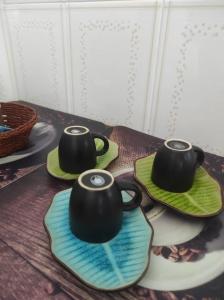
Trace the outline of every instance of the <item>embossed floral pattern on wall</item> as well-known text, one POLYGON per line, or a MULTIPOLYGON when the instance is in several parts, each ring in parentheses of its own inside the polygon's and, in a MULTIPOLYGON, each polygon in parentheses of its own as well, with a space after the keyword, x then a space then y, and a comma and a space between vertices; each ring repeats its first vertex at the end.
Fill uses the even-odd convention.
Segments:
MULTIPOLYGON (((129 58, 128 72, 127 77, 127 95, 125 100, 127 104, 127 109, 126 114, 124 117, 123 124, 130 126, 134 126, 132 118, 134 113, 133 106, 135 101, 138 101, 135 99, 136 81, 136 66, 138 59, 139 43, 140 39, 139 37, 140 25, 134 22, 129 21, 111 22, 108 20, 96 20, 94 21, 89 21, 85 23, 80 22, 79 27, 81 34, 80 43, 81 49, 80 53, 81 67, 80 74, 81 90, 80 95, 81 107, 82 113, 93 119, 98 119, 99 116, 97 114, 88 111, 88 79, 87 74, 88 74, 87 51, 87 45, 88 33, 92 31, 96 31, 103 32, 105 31, 118 33, 123 31, 127 31, 131 32, 129 58)), ((104 118, 101 116, 101 121, 108 122, 112 124, 120 123, 119 122, 116 117, 109 117, 104 118)))
MULTIPOLYGON (((176 67, 176 81, 173 88, 171 105, 170 108, 168 126, 168 137, 175 135, 177 123, 178 114, 181 104, 183 97, 185 78, 185 73, 188 67, 186 63, 187 59, 187 55, 192 42, 196 38, 216 38, 220 36, 224 37, 224 24, 208 24, 204 22, 196 24, 189 24, 185 25, 184 29, 181 33, 182 39, 181 45, 179 51, 179 58, 176 67)), ((224 153, 219 149, 209 144, 205 145, 202 147, 208 151, 222 155, 224 153)), ((197 144, 201 144, 200 141, 193 141, 197 144)))
MULTIPOLYGON (((17 52, 19 59, 20 72, 21 72, 23 80, 23 89, 25 93, 26 100, 31 101, 29 100, 33 100, 47 106, 52 106, 52 102, 47 99, 39 99, 39 95, 33 95, 32 99, 29 99, 28 92, 29 85, 28 83, 29 77, 28 72, 28 68, 26 64, 26 60, 24 54, 24 46, 22 42, 21 34, 25 31, 39 31, 41 30, 47 33, 49 44, 48 42, 49 51, 50 69, 51 79, 49 83, 55 99, 56 103, 59 103, 60 99, 58 99, 58 79, 57 68, 58 70, 57 64, 56 51, 55 38, 54 29, 55 25, 53 22, 47 21, 31 20, 26 21, 22 21, 19 25, 15 23, 14 28, 16 35, 17 52)), ((55 104, 55 109, 57 106, 55 104)))

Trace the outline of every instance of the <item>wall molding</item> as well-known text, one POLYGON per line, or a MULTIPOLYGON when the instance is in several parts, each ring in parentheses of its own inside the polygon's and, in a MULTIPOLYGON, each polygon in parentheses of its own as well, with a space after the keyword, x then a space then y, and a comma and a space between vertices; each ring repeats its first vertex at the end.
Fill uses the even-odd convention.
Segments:
MULTIPOLYGON (((118 21, 111 23, 110 21, 106 20, 97 19, 97 20, 86 22, 80 22, 79 27, 81 34, 80 45, 81 43, 81 53, 80 57, 81 63, 81 70, 80 74, 81 86, 81 92, 80 96, 82 113, 87 114, 92 118, 97 118, 97 115, 93 114, 94 113, 88 111, 87 98, 87 77, 88 69, 86 60, 87 54, 86 43, 87 45, 88 32, 96 31, 103 32, 107 31, 109 32, 113 31, 118 33, 124 31, 130 32, 131 39, 130 40, 130 55, 128 69, 128 75, 127 80, 128 84, 127 89, 127 96, 126 100, 127 104, 127 115, 124 120, 124 124, 132 124, 132 117, 134 113, 132 109, 134 103, 132 102, 135 100, 134 93, 135 95, 136 75, 136 65, 138 58, 139 36, 140 24, 129 22, 131 21, 123 22, 118 21)), ((106 121, 112 124, 116 122, 116 118, 111 118, 106 121)))
POLYGON ((19 3, 15 1, 16 2, 10 3, 4 2, 2 5, 8 9, 15 10, 21 10, 50 9, 60 8, 63 4, 71 9, 89 9, 98 8, 96 9, 105 8, 140 8, 155 7, 160 4, 157 2, 161 0, 138 0, 140 1, 134 0, 115 1, 111 0, 113 1, 89 1, 91 2, 85 1, 57 1, 53 2, 49 1, 43 2, 25 2, 19 3))
POLYGON ((65 4, 66 6, 70 6, 74 8, 98 8, 111 7, 109 8, 117 7, 121 8, 134 7, 145 7, 160 6, 164 8, 167 7, 211 7, 223 7, 224 5, 223 0, 163 0, 139 0, 141 1, 133 0, 121 0, 101 1, 97 0, 91 1, 84 0, 84 1, 77 0, 79 1, 73 0, 70 1, 66 0, 45 0, 47 1, 41 0, 1 0, 4 5, 11 9, 35 9, 39 5, 45 6, 44 10, 45 9, 51 9, 54 5, 58 5, 65 4))
MULTIPOLYGON (((7 63, 9 71, 10 79, 10 85, 12 89, 12 94, 14 99, 10 99, 10 100, 14 100, 18 99, 18 90, 16 78, 15 73, 15 64, 12 52, 12 44, 9 29, 6 13, 5 7, 4 5, 0 3, 0 19, 2 30, 4 43, 5 44, 1 46, 4 47, 6 51, 7 59, 7 63)), ((9 98, 7 97, 9 96, 5 95, 6 98, 9 98)))
MULTIPOLYGON (((0 101, 4 100, 7 96, 6 97, 5 84, 6 86, 5 79, 3 73, 4 69, 2 67, 0 70, 0 101)), ((2 24, 1 19, 1 11, 0 14, 0 44, 2 44, 2 47, 6 48, 3 46, 5 46, 3 32, 2 24)))
MULTIPOLYGON (((183 98, 184 87, 186 66, 186 59, 187 53, 191 44, 195 38, 207 38, 207 37, 215 39, 221 35, 224 37, 224 21, 222 25, 218 25, 217 23, 211 24, 206 25, 206 22, 201 22, 199 23, 193 23, 185 25, 184 29, 181 34, 182 38, 181 46, 179 50, 179 54, 178 61, 176 68, 176 77, 175 84, 173 88, 171 106, 170 105, 168 124, 168 134, 166 138, 168 138, 175 135, 176 129, 176 125, 178 114, 183 98)), ((212 152, 218 153, 220 152, 218 148, 204 144, 203 148, 208 150, 212 152)), ((200 142, 196 140, 195 143, 200 145, 200 142)))
POLYGON ((77 1, 78 2, 72 1, 73 2, 68 2, 69 7, 72 9, 76 8, 77 9, 87 9, 92 8, 90 9, 96 8, 98 9, 103 8, 101 9, 108 8, 122 8, 126 9, 127 8, 140 8, 157 7, 158 3, 159 0, 138 0, 140 1, 134 0, 115 1, 111 0, 113 1, 98 1, 84 2, 86 1, 81 2, 77 1))
POLYGON ((198 0, 167 0, 169 3, 170 7, 175 8, 175 7, 178 8, 178 7, 182 8, 187 7, 202 7, 200 8, 207 7, 214 7, 212 8, 219 7, 223 7, 224 5, 224 4, 223 0, 202 0, 204 1, 198 0))
POLYGON ((62 5, 62 3, 54 2, 56 3, 52 3, 48 2, 50 3, 22 3, 16 4, 18 3, 8 4, 6 3, 2 4, 2 6, 4 9, 9 11, 10 10, 34 10, 32 11, 39 10, 56 10, 61 9, 62 5))
POLYGON ((144 124, 143 131, 147 133, 154 134, 158 103, 160 83, 160 79, 163 65, 163 61, 164 51, 166 40, 167 26, 169 11, 169 7, 166 0, 162 0, 160 5, 157 9, 157 13, 154 28, 154 35, 152 49, 151 65, 151 69, 149 72, 149 78, 147 98, 145 106, 144 124))
MULTIPOLYGON (((46 12, 49 8, 49 5, 45 5, 39 4, 34 6, 29 4, 27 5, 4 5, 5 17, 8 29, 8 37, 11 41, 11 45, 10 49, 14 64, 14 75, 17 88, 17 98, 21 97, 25 100, 43 105, 43 102, 39 101, 39 93, 32 95, 26 91, 29 70, 26 64, 26 57, 24 51, 28 48, 24 48, 23 41, 21 40, 26 32, 42 32, 46 42, 43 46, 46 48, 47 54, 46 58, 49 65, 47 70, 49 83, 48 87, 52 86, 52 91, 46 90, 40 91, 40 94, 46 93, 43 99, 49 107, 60 109, 67 112, 69 111, 68 95, 69 95, 67 75, 67 66, 69 65, 66 60, 70 55, 65 54, 66 48, 66 34, 67 30, 65 28, 67 20, 66 12, 62 11, 63 5, 58 3, 50 5, 52 13, 48 19, 47 14, 41 14, 42 11, 46 12), (17 14, 17 11, 21 12, 21 16, 17 14), (58 38, 61 39, 61 43, 58 43, 58 38), (60 64, 57 63, 59 58, 60 64)), ((33 58, 34 68, 36 68, 34 59, 33 58)))
POLYGON ((67 110, 70 114, 71 113, 75 111, 74 102, 73 88, 72 83, 73 85, 72 64, 72 60, 71 41, 70 14, 68 5, 66 4, 62 4, 61 9, 62 24, 63 44, 63 49, 64 67, 65 75, 64 73, 65 79, 66 92, 67 104, 67 110))
MULTIPOLYGON (((35 29, 46 31, 48 35, 50 55, 51 67, 52 81, 52 85, 54 93, 55 99, 59 98, 58 97, 58 93, 57 68, 57 63, 55 55, 55 38, 53 30, 55 24, 50 21, 46 22, 33 20, 29 20, 22 23, 18 26, 18 24, 14 25, 14 29, 16 32, 16 40, 19 58, 20 58, 19 65, 20 63, 20 69, 23 75, 23 83, 24 85, 23 90, 24 88, 26 98, 28 98, 27 95, 27 88, 26 90, 27 85, 26 83, 27 77, 24 54, 23 47, 20 37, 21 31, 27 30, 27 31, 35 29)), ((17 81, 18 83, 18 78, 17 81)))
POLYGON ((213 26, 211 24, 207 25, 204 21, 203 22, 185 25, 185 27, 181 34, 182 36, 182 41, 181 46, 179 52, 180 52, 177 66, 176 67, 176 82, 173 89, 171 106, 170 109, 168 124, 168 130, 169 136, 173 136, 175 134, 176 126, 176 119, 179 108, 182 101, 182 97, 184 86, 185 79, 184 77, 186 69, 186 55, 190 45, 194 39, 199 37, 204 38, 208 37, 212 38, 216 38, 222 34, 224 38, 224 23, 219 27, 215 22, 213 26))
MULTIPOLYGON (((179 8, 183 12, 183 16, 186 16, 186 20, 178 33, 178 45, 172 45, 177 49, 173 51, 177 61, 175 64, 169 64, 169 60, 173 56, 167 56, 165 63, 168 63, 168 67, 173 68, 174 74, 171 71, 171 75, 175 82, 168 88, 166 83, 164 86, 162 99, 159 94, 162 88, 158 87, 158 96, 154 99, 157 107, 155 111, 157 112, 151 114, 154 116, 154 126, 152 125, 150 133, 155 135, 155 132, 165 139, 176 135, 180 136, 181 132, 188 135, 188 138, 192 140, 196 145, 200 145, 205 151, 211 152, 220 155, 224 155, 223 149, 224 145, 219 142, 216 142, 218 136, 214 137, 214 145, 208 141, 213 140, 211 130, 207 134, 202 127, 201 130, 201 136, 196 134, 184 131, 184 120, 180 120, 186 115, 179 113, 183 101, 187 102, 186 98, 183 98, 186 79, 185 71, 192 65, 187 60, 187 55, 194 39, 198 39, 203 42, 208 39, 211 44, 213 40, 218 38, 223 41, 224 35, 224 22, 222 19, 224 5, 224 1, 218 3, 220 10, 218 10, 217 1, 216 3, 209 1, 202 4, 202 10, 198 10, 198 1, 195 1, 194 5, 188 5, 185 10, 185 5, 173 6, 169 1, 170 6, 167 6, 170 13, 173 13, 172 17, 176 16, 177 19, 176 24, 178 25, 179 8), (162 127, 161 129, 157 113, 158 112, 160 118, 164 116, 162 122, 162 127), (168 101, 166 106, 166 98, 165 91, 167 87, 169 91, 167 93, 168 101), (193 16, 191 20, 190 16, 192 11, 193 16), (217 14, 217 20, 214 18, 217 14), (197 13, 199 17, 197 21, 197 13), (164 108, 163 110, 162 104, 164 104, 164 108), (178 126, 177 121, 179 121, 178 126)), ((172 36, 172 33, 175 29, 175 21, 172 22, 172 29, 168 25, 166 35, 167 38, 172 36)), ((162 48, 167 50, 169 54, 173 50, 168 50, 172 43, 170 41, 169 44, 163 45, 162 48)), ((165 76, 163 80, 169 80, 168 68, 165 68, 165 76)), ((223 71, 223 65, 220 65, 220 70, 218 67, 217 72, 223 71)), ((172 20, 169 13, 168 18, 168 24, 169 25, 172 20)), ((184 1, 171 1, 182 5, 184 1)), ((216 126, 221 126, 221 118, 219 123, 217 120, 216 126)), ((161 80, 158 81, 162 84, 162 77, 160 76, 161 80)), ((211 91, 213 82, 211 82, 210 92, 211 91)), ((221 139, 220 131, 219 129, 219 136, 221 139)), ((166 66, 162 63, 162 67, 166 66)), ((163 72, 163 68, 159 71, 163 72)), ((215 132, 215 124, 213 127, 215 132)))

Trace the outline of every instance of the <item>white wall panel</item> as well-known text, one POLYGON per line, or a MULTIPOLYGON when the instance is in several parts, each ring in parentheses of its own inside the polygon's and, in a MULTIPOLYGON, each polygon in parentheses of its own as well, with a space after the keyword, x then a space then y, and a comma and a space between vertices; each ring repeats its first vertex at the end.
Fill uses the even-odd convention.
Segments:
POLYGON ((7 12, 8 23, 12 47, 11 51, 14 59, 15 69, 18 91, 18 97, 21 99, 54 108, 60 109, 66 111, 67 109, 67 104, 65 78, 65 71, 62 23, 62 14, 60 5, 54 4, 47 6, 43 4, 38 4, 38 6, 29 6, 23 5, 14 7, 12 6, 8 7, 7 12))
POLYGON ((21 99, 105 122, 112 125, 121 124, 165 138, 173 136, 185 138, 211 152, 224 155, 223 127, 222 123, 224 107, 224 87, 223 83, 224 73, 224 0, 177 0, 101 1, 80 2, 59 0, 0 0, 0 99, 21 99))
POLYGON ((105 3, 101 8, 100 3, 95 7, 78 7, 72 4, 70 10, 72 56, 73 66, 73 76, 74 110, 77 114, 91 118, 103 121, 110 124, 122 124, 141 130, 143 129, 148 81, 150 69, 150 62, 155 16, 155 7, 142 4, 131 7, 127 4, 120 7, 115 5, 107 8, 105 3))
POLYGON ((6 41, 6 37, 4 33, 3 12, 3 11, 0 5, 0 101, 6 101, 7 99, 14 100, 16 97, 16 92, 13 86, 12 78, 10 76, 10 57, 8 57, 6 41))
POLYGON ((224 74, 224 7, 214 7, 208 6, 204 7, 192 6, 176 7, 174 4, 170 9, 164 54, 160 81, 159 96, 157 100, 157 109, 154 118, 154 122, 153 133, 161 137, 179 137, 187 139, 198 145, 202 146, 205 150, 224 155, 224 142, 223 138, 224 132, 223 120, 224 104, 224 86, 223 82, 224 74))

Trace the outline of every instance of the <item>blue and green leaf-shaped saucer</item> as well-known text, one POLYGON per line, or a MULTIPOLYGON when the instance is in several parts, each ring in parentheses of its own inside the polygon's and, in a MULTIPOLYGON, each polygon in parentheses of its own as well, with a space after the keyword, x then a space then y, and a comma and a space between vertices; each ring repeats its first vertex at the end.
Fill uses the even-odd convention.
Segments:
MULTIPOLYGON (((73 180, 78 178, 79 174, 75 174, 67 173, 62 170, 59 165, 58 152, 58 147, 57 147, 50 152, 49 153, 47 159, 47 169, 49 173, 50 174, 54 177, 65 180, 73 180)), ((95 167, 95 168, 100 169, 104 169, 114 160, 118 157, 119 148, 117 144, 114 142, 108 139, 109 143, 109 149, 104 155, 100 156, 97 157, 97 163, 95 167)), ((99 139, 95 139, 96 147, 97 150, 100 150, 103 146, 103 141, 99 139)))
MULTIPOLYGON (((71 232, 69 224, 69 201, 71 189, 68 189, 59 193, 55 196, 49 209, 44 219, 44 223, 50 238, 51 244, 51 251, 54 257, 70 271, 86 284, 96 289, 112 291, 127 287, 137 282, 141 278, 148 267, 149 261, 149 256, 153 234, 153 230, 140 208, 129 211, 123 213, 123 223, 122 228, 116 237, 105 243, 100 244, 88 243, 80 240, 71 232)), ((130 201, 130 196, 127 192, 122 192, 123 197, 123 201, 130 201)))
POLYGON ((135 170, 134 174, 135 178, 145 189, 148 194, 152 199, 177 211, 183 214, 195 217, 210 217, 219 214, 223 209, 223 193, 219 184, 203 167, 199 167, 196 172, 193 185, 191 189, 186 192, 182 193, 175 193, 164 190, 160 188, 153 183, 151 179, 151 173, 155 154, 135 160, 135 170))

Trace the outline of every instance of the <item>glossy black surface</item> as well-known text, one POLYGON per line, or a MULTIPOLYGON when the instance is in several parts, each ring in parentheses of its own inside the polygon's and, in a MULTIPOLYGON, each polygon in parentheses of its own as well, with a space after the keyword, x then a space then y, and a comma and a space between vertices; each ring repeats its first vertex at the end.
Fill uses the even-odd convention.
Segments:
MULTIPOLYGON (((188 150, 184 150, 184 144, 181 151, 174 148, 172 150, 164 145, 157 151, 154 161, 152 171, 152 181, 159 187, 165 190, 172 192, 185 192, 191 188, 193 184, 194 177, 197 166, 198 167, 203 163, 204 159, 204 152, 200 148, 193 146, 188 150)), ((181 147, 178 146, 180 150, 181 147)))
POLYGON ((104 154, 108 151, 109 147, 108 140, 104 136, 97 134, 89 132, 82 134, 78 135, 74 135, 68 134, 64 132, 61 137, 58 148, 59 162, 60 168, 64 171, 70 173, 80 173, 86 170, 94 168, 96 164, 96 157, 104 154), (104 141, 104 146, 102 150, 98 151, 97 152, 94 140, 96 137, 104 141))
MULTIPOLYGON (((90 190, 80 185, 77 179, 73 187, 70 198, 69 210, 70 224, 73 234, 82 240, 93 243, 103 243, 113 238, 120 231, 122 224, 122 218, 123 210, 130 210, 139 206, 141 202, 141 193, 137 186, 131 183, 122 182, 118 183, 114 181, 110 187, 102 190, 90 190), (135 192, 134 197, 127 203, 122 203, 122 197, 121 190, 130 190, 135 192)), ((106 178, 105 182, 107 182, 106 178)))

